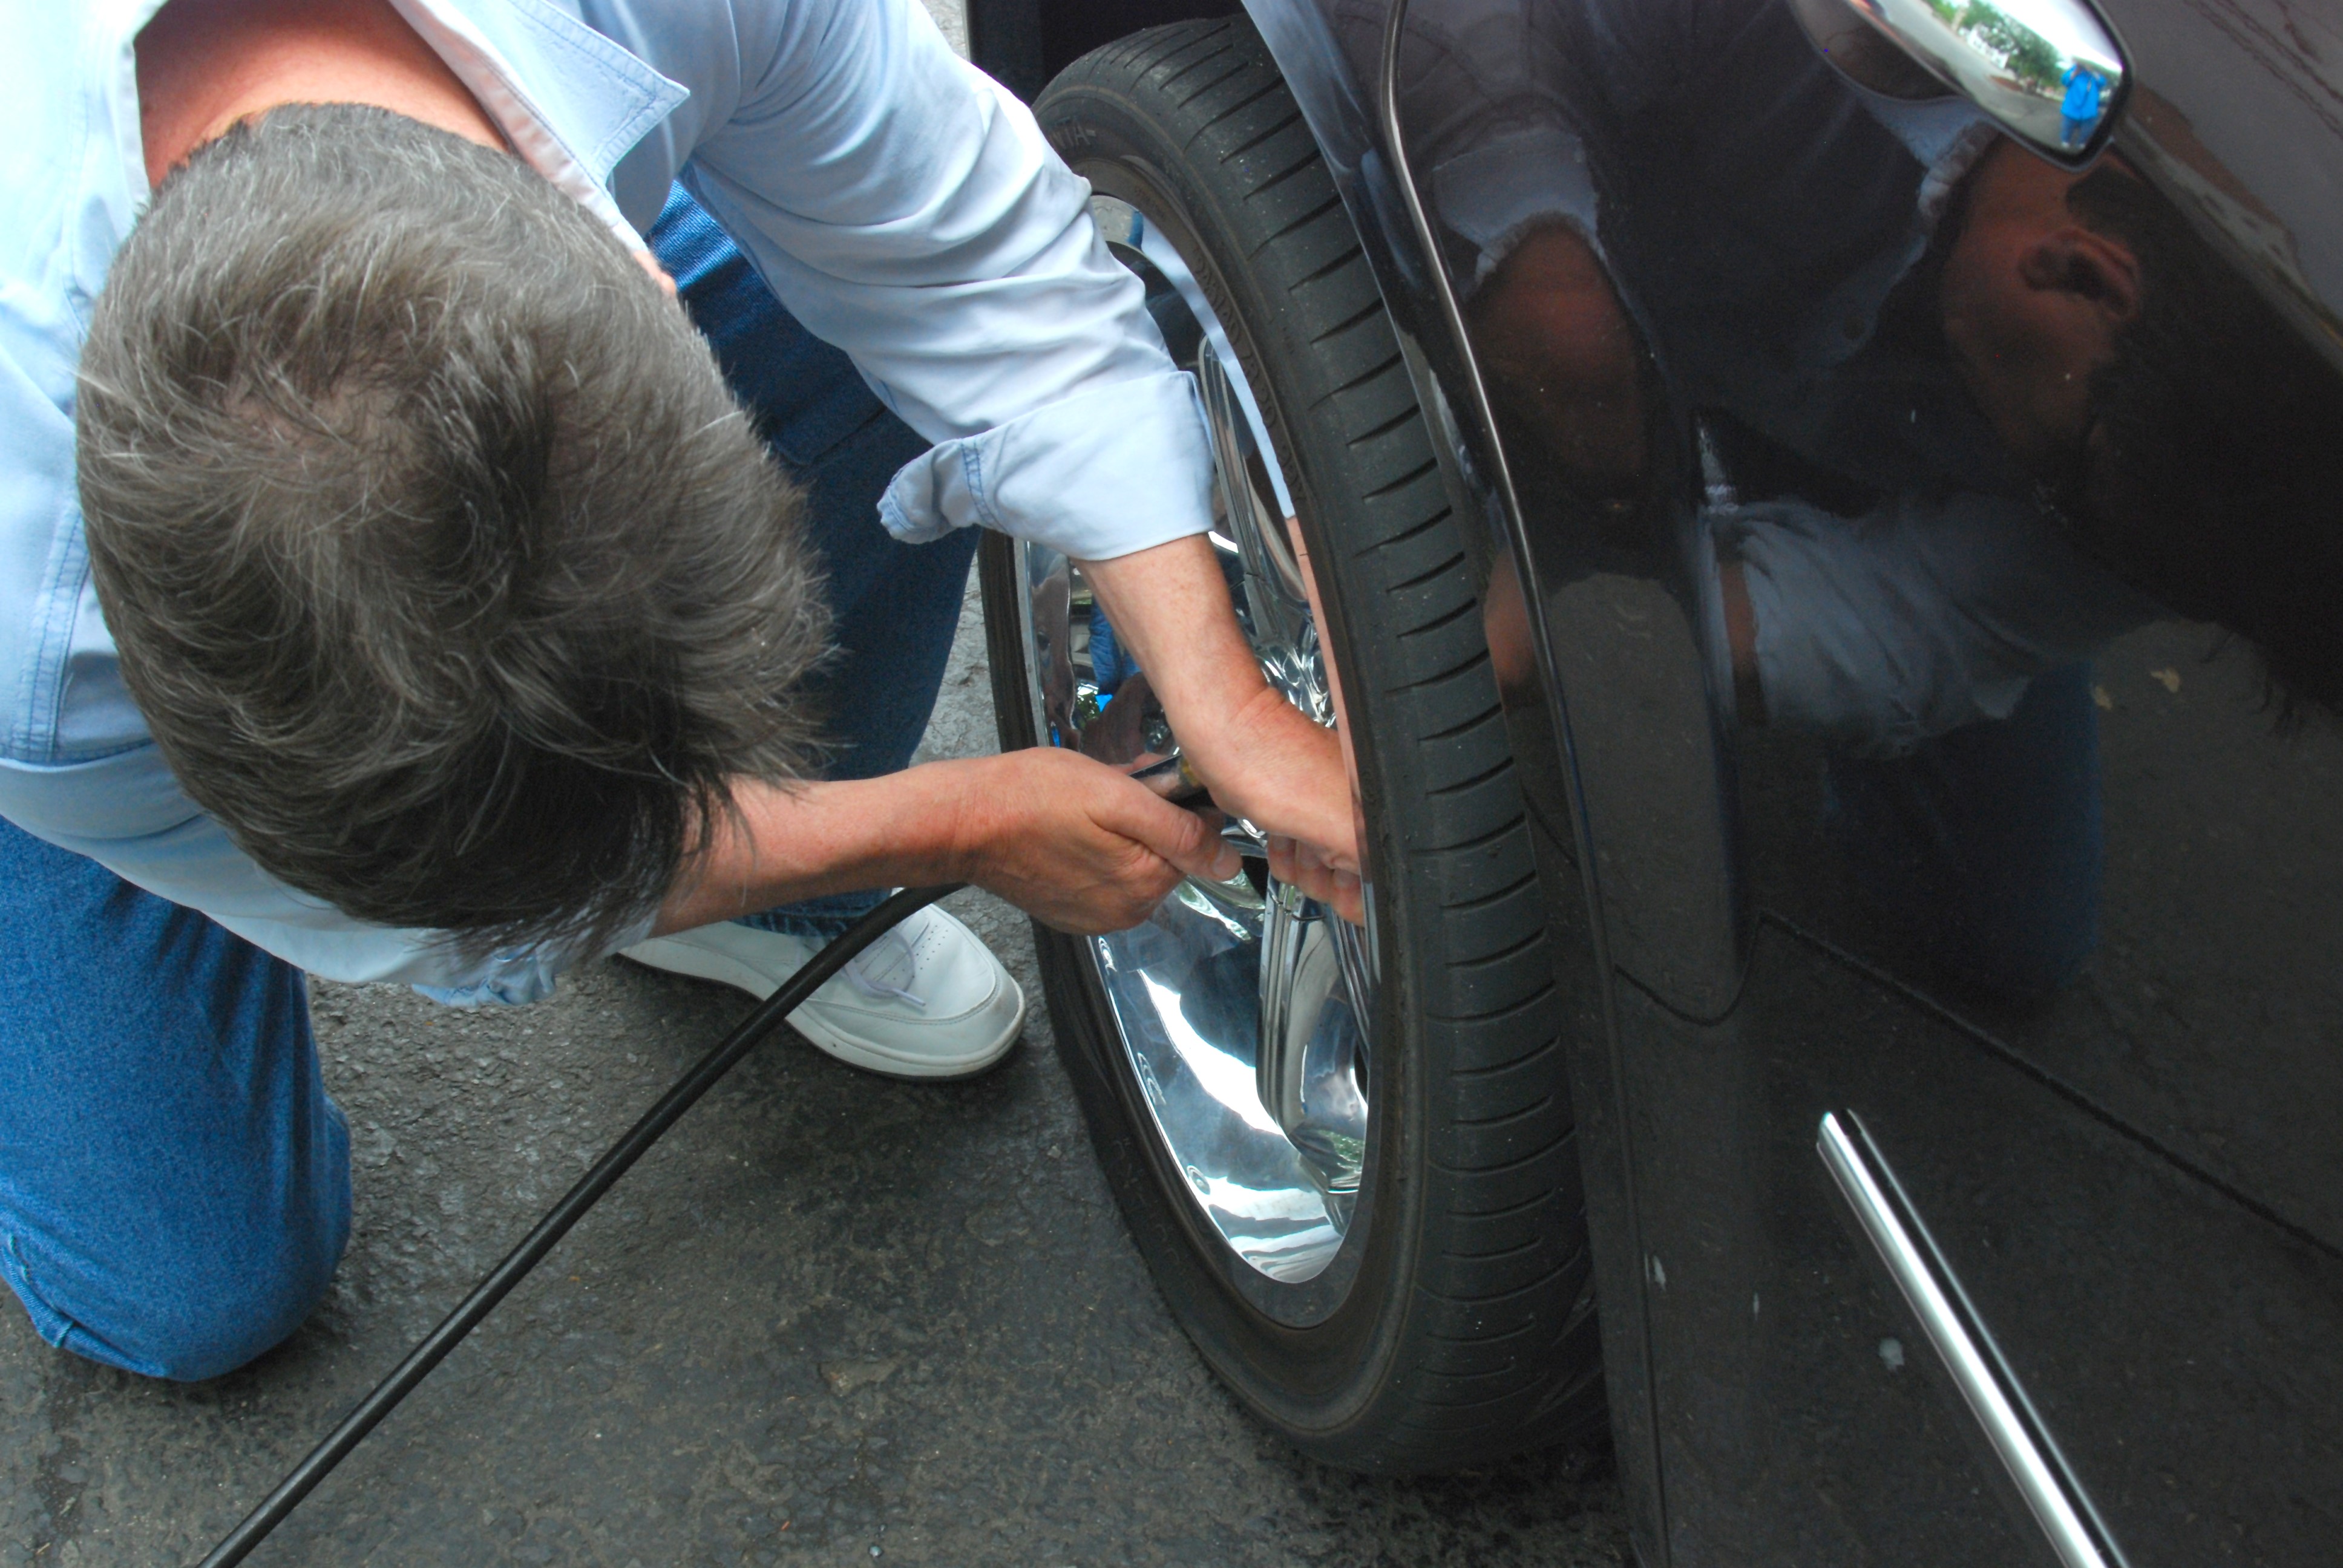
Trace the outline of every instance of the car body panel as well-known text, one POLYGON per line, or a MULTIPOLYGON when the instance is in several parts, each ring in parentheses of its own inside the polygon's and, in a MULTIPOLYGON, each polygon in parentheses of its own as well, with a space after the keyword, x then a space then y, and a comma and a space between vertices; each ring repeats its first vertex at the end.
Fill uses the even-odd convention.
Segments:
POLYGON ((2105 1519, 2105 1561, 2310 1563, 2330 1557, 2343 1495, 2343 738, 2320 709, 2338 632, 2271 607, 2319 602, 2285 576, 2332 577, 2334 377, 2343 347, 2343 27, 2289 0, 2112 0, 2099 8, 2133 72, 2088 220, 2063 223, 1958 102, 1885 99, 1825 64, 1783 0, 1410 0, 1394 53, 1392 0, 1251 0, 1377 269, 1462 506, 1484 522, 1489 642, 1571 971, 1564 976, 1615 1432, 1640 1551, 1651 1563, 2058 1561, 1815 1148, 1824 1116, 1860 1120, 2067 1483, 2105 1519), (2110 436, 2026 363, 2079 319, 2026 316, 2123 268, 2095 244, 2124 222, 2134 318, 2178 276, 2227 337, 2181 323, 2165 351, 2205 417, 2166 425, 2179 457, 2110 436), (2198 533, 2147 537, 2131 520, 2174 509, 2138 477, 2266 500, 2198 533), (2077 269, 2015 293, 2010 269, 2061 235, 2077 269), (1731 585, 1771 573, 1755 648, 1731 585), (2003 221, 2047 213, 2050 227, 1988 253, 2003 221), (2258 643, 2308 697, 2272 695, 2258 643), (1903 593, 1833 597, 1833 574, 1903 593))

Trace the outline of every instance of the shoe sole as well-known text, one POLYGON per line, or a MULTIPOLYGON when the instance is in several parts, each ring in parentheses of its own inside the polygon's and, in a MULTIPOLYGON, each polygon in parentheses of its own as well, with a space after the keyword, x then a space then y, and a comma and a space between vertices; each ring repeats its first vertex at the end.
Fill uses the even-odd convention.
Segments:
MULTIPOLYGON (((885 1076, 906 1079, 957 1079, 980 1074, 1005 1057, 1020 1033, 1028 1010, 1022 987, 1003 970, 1001 976, 1015 998, 1012 1014, 1003 1030, 980 1049, 952 1057, 906 1056, 839 1031, 802 1005, 787 1018, 790 1026, 825 1053, 855 1068, 885 1076)), ((762 973, 724 954, 694 946, 661 944, 659 962, 622 953, 631 962, 653 970, 715 981, 764 1000, 777 989, 762 973)))

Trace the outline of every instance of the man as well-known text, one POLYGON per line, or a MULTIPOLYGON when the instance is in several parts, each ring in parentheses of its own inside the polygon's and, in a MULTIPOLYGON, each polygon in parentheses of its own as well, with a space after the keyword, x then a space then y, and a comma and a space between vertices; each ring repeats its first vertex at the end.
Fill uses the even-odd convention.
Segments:
POLYGON ((2064 91, 2061 105, 2062 126, 2061 146, 2071 150, 2084 146, 2098 126, 2107 82, 2092 66, 2077 60, 2066 72, 2061 83, 2064 91))
MULTIPOLYGON (((34 68, 8 107, 15 247, 0 296, 0 607, 11 706, 0 779, 0 887, 11 987, 0 1041, 0 1271, 52 1342, 153 1376, 211 1376, 281 1340, 322 1292, 347 1233, 347 1136, 319 1080, 301 974, 413 983, 449 1000, 529 1000, 566 965, 613 950, 768 994, 877 887, 967 878, 1077 931, 1134 923, 1183 875, 1234 871, 1205 824, 1102 767, 1058 750, 903 769, 932 699, 975 522, 1031 534, 1080 558, 1220 802, 1279 833, 1282 868, 1333 898, 1357 897, 1340 750, 1262 682, 1207 542, 1209 455, 1189 389, 1088 223, 1085 188, 1051 156, 1023 108, 955 59, 912 0, 588 0, 571 10, 499 0, 174 0, 116 8, 11 6, 11 38, 34 68), (866 408, 819 338, 840 347, 888 413, 866 408), (869 521, 889 441, 905 466, 869 521)), ((964 928, 931 913, 796 1017, 816 1043, 865 1067, 933 1077, 981 1069, 1013 1040, 1023 999, 964 928)))

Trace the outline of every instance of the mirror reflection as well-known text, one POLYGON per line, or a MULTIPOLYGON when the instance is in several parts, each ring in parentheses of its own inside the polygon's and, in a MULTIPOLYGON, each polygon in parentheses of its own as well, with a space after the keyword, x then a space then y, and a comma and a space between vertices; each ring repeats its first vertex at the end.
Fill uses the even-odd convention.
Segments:
POLYGON ((1654 0, 1586 0, 1565 6, 1468 3, 1422 8, 1405 43, 1403 118, 1526 508, 1544 508, 1584 537, 1642 546, 1655 575, 1687 558, 1711 558, 1741 721, 1818 741, 1825 772, 1822 815, 1875 916, 1962 981, 2016 1001, 2060 987, 2097 943, 2104 829, 2093 656, 2150 621, 2183 618, 2255 651, 2278 725, 2323 722, 2343 699, 2335 598, 2343 573, 2343 390, 2332 367, 2118 144, 2081 170, 2046 157, 2103 139, 2117 67, 2068 37, 2046 53, 2004 28, 2008 7, 1925 5, 1950 35, 1996 42, 2000 68, 2049 106, 2017 129, 1956 95, 1894 96, 1855 83, 1799 22, 1831 0, 1695 5, 1654 0), (1686 553, 1671 536, 1689 525, 1715 548, 1686 553), (1691 520, 1670 510, 1690 487, 1704 498, 1691 520))

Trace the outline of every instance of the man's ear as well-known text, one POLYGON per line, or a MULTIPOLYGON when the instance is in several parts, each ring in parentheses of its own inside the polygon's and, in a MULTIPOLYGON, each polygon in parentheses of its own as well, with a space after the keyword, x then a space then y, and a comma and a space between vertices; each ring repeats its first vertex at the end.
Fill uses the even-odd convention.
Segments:
POLYGON ((2138 260, 2127 245, 2085 226, 2069 225, 2043 237, 2026 249, 2019 262, 2020 275, 2030 288, 2067 293, 2096 307, 2110 328, 2128 325, 2140 312, 2142 280, 2138 260))
POLYGON ((629 251, 632 257, 652 278, 670 299, 678 298, 678 286, 656 256, 647 248, 636 248, 629 251))

